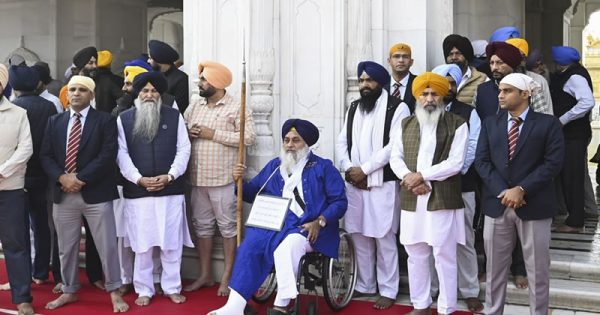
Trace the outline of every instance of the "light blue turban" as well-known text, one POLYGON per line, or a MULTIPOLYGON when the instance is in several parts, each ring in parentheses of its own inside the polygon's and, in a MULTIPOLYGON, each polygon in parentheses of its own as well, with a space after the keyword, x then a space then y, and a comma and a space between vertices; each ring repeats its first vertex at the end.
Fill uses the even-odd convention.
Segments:
POLYGON ((499 41, 503 42, 510 38, 520 38, 520 34, 519 29, 513 26, 505 26, 507 27, 503 27, 499 28, 492 33, 489 41, 490 43, 492 42, 499 41))
POLYGON ((459 86, 463 76, 462 71, 456 64, 443 64, 445 65, 440 65, 436 67, 432 70, 432 72, 440 75, 445 77, 449 75, 453 78, 456 83, 457 87, 459 86))

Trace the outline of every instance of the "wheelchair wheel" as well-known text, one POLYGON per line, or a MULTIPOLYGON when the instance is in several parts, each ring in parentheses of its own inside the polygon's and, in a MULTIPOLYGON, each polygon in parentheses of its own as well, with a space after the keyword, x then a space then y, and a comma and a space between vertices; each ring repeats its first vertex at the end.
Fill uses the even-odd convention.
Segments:
POLYGON ((257 303, 265 303, 272 296, 276 289, 276 279, 275 272, 276 271, 272 270, 258 290, 256 291, 251 299, 257 303))
POLYGON ((340 243, 338 255, 338 259, 326 258, 323 275, 323 290, 325 299, 330 308, 335 311, 339 310, 345 307, 351 300, 356 282, 357 270, 357 263, 355 253, 354 245, 350 235, 343 230, 340 230, 340 243))

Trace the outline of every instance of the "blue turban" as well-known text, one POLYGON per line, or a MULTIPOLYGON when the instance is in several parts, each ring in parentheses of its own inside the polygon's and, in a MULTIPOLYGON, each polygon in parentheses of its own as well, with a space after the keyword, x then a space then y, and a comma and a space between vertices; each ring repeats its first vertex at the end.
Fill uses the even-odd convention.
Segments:
POLYGON ((492 42, 499 41, 503 42, 511 38, 520 38, 520 33, 518 29, 518 28, 511 26, 505 26, 507 27, 503 27, 499 28, 493 32, 491 36, 489 41, 490 43, 492 42))
POLYGON ((387 87, 390 82, 390 75, 388 71, 381 65, 375 62, 371 61, 363 61, 358 64, 357 71, 357 76, 359 80, 361 75, 365 72, 382 87, 387 87))
POLYGON ((171 64, 179 59, 179 55, 176 50, 169 45, 161 41, 155 40, 150 40, 148 45, 149 47, 149 53, 150 57, 155 61, 160 64, 171 64))
POLYGON ((445 77, 449 75, 453 78, 456 83, 457 86, 459 86, 462 79, 462 70, 455 64, 443 64, 445 65, 440 65, 434 68, 431 72, 438 74, 445 77))
POLYGON ((579 52, 575 48, 567 46, 553 46, 552 49, 552 56, 555 63, 559 65, 564 66, 569 65, 573 63, 579 62, 581 58, 579 52))
POLYGON ((153 71, 153 70, 150 64, 148 64, 146 60, 137 59, 133 59, 135 60, 127 61, 124 64, 125 67, 133 66, 137 66, 145 69, 149 71, 153 71))
POLYGON ((146 72, 138 74, 133 81, 133 88, 136 93, 138 93, 148 84, 146 83, 151 83, 154 88, 161 94, 165 92, 168 88, 168 84, 165 76, 161 72, 157 71, 149 71, 151 72, 146 72))
POLYGON ((315 125, 310 122, 306 120, 298 119, 289 119, 282 125, 282 140, 288 132, 294 127, 296 131, 302 138, 308 146, 312 146, 318 141, 319 137, 319 129, 315 125))
POLYGON ((18 66, 11 66, 9 69, 9 81, 14 90, 21 91, 33 91, 37 86, 39 81, 39 77, 38 72, 30 67, 23 65, 18 66))
POLYGON ((36 70, 39 76, 40 81, 41 81, 46 85, 52 81, 52 78, 50 74, 50 70, 48 64, 45 62, 43 62, 39 61, 41 62, 36 62, 32 67, 32 69, 36 70))

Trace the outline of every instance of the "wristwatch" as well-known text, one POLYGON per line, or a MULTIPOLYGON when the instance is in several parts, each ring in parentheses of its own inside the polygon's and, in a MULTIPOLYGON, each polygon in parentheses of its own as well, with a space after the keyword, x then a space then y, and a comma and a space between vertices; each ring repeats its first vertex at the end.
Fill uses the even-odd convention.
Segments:
POLYGON ((325 219, 321 217, 319 217, 318 222, 320 227, 323 228, 327 225, 325 224, 327 224, 325 219))

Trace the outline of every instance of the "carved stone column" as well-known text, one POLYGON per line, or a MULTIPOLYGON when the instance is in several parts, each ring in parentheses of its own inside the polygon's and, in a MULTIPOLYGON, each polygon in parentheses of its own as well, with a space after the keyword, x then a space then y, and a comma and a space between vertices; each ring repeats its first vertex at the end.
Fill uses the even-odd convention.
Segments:
POLYGON ((248 176, 253 176, 275 155, 274 140, 270 119, 274 107, 273 88, 273 83, 275 72, 275 60, 273 42, 274 0, 252 0, 251 7, 249 42, 249 71, 250 95, 249 108, 252 110, 256 133, 256 144, 248 149, 248 161, 249 171, 248 176))
POLYGON ((346 102, 344 110, 344 116, 349 104, 360 97, 356 69, 359 62, 365 60, 371 60, 372 56, 371 31, 372 33, 371 16, 371 0, 357 0, 353 1, 348 1, 347 8, 347 40, 346 61, 347 87, 346 102))

